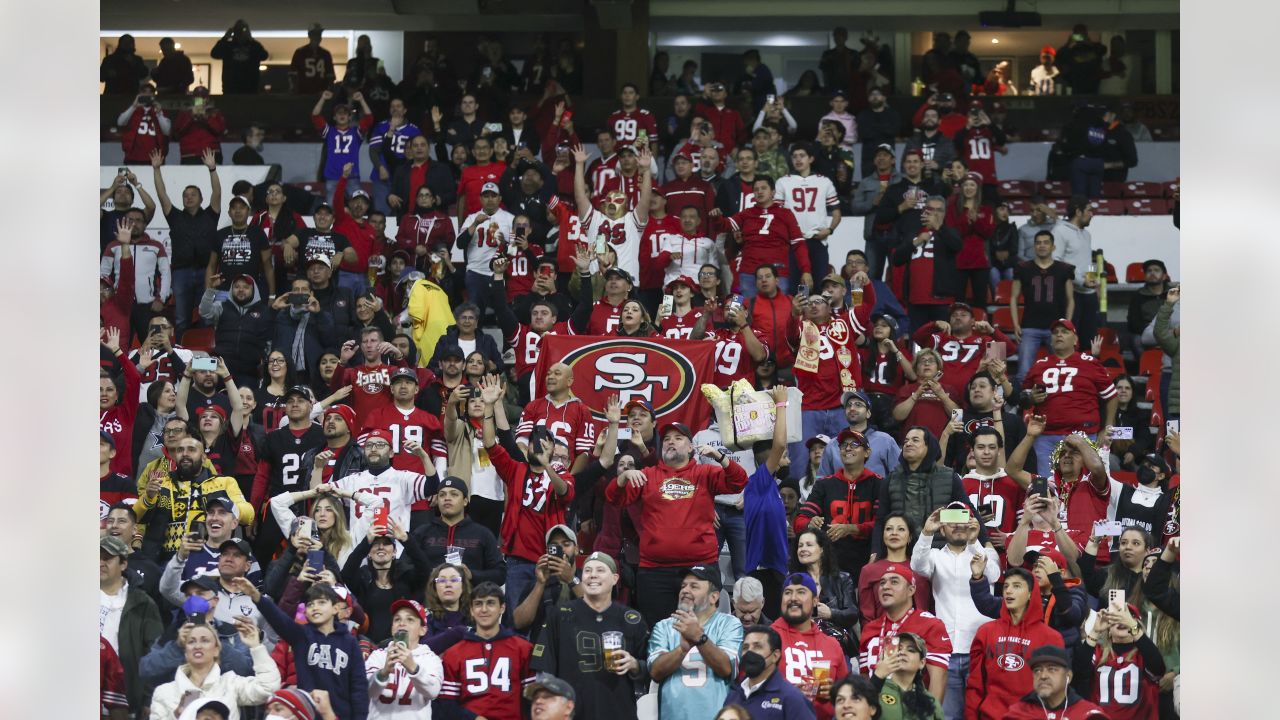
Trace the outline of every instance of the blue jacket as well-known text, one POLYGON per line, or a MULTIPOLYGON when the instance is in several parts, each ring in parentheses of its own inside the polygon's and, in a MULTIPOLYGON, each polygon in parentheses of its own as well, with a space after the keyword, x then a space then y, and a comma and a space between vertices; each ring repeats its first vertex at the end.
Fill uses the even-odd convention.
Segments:
POLYGON ((735 683, 731 688, 725 700, 725 705, 736 704, 746 708, 751 716, 752 720, 815 720, 815 713, 812 705, 798 689, 786 681, 779 667, 775 667, 769 678, 747 698, 740 683, 735 683))
POLYGON ((292 617, 286 615, 268 595, 262 595, 257 604, 259 610, 270 625, 293 649, 295 660, 297 686, 304 690, 321 689, 327 691, 335 714, 343 720, 366 720, 369 706, 368 687, 363 656, 358 639, 343 627, 336 627, 334 632, 326 635, 310 624, 297 624, 292 617))
MULTIPOLYGON (((178 668, 186 662, 184 650, 176 643, 177 631, 187 619, 181 614, 162 637, 158 639, 139 664, 139 673, 146 685, 153 687, 172 681, 178 668)), ((254 673, 250 651, 241 641, 234 625, 214 621, 214 628, 220 638, 221 648, 219 666, 223 675, 231 673, 245 677, 253 677, 254 673)))
POLYGON ((744 492, 744 516, 746 527, 746 549, 744 567, 754 568, 762 566, 782 574, 786 574, 789 549, 786 531, 787 521, 786 511, 779 492, 777 481, 765 465, 760 465, 750 477, 744 492))

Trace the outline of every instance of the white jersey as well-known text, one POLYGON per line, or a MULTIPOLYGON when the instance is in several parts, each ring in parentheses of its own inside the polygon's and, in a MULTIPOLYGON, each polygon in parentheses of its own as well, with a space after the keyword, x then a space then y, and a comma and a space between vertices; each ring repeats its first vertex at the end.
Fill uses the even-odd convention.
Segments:
POLYGON ((491 262, 501 249, 505 251, 506 244, 511 240, 514 216, 504 209, 500 209, 490 217, 482 210, 468 216, 461 225, 460 229, 468 228, 479 219, 466 249, 466 270, 492 277, 491 262))
POLYGON ((588 229, 585 241, 594 248, 599 236, 604 235, 605 242, 613 246, 618 258, 616 266, 629 273, 636 283, 639 278, 639 255, 642 233, 644 228, 632 210, 617 220, 611 220, 602 213, 592 209, 584 219, 583 224, 588 229))
POLYGON ((833 183, 827 177, 814 173, 806 176, 790 174, 776 180, 775 195, 778 203, 792 211, 805 238, 812 238, 818 229, 830 227, 829 210, 839 208, 839 199, 833 183))
MULTIPOLYGON (((376 476, 367 469, 344 477, 331 483, 344 491, 369 493, 385 501, 389 507, 389 517, 403 528, 409 529, 410 510, 413 503, 427 498, 427 478, 423 474, 399 470, 389 467, 376 476)), ((378 504, 371 508, 360 502, 345 501, 349 511, 348 528, 353 538, 365 538, 372 526, 378 504)))
POLYGON ((715 256, 716 247, 714 241, 704 236, 687 237, 682 233, 664 233, 658 238, 659 252, 680 253, 682 257, 678 260, 672 259, 664 269, 663 286, 681 276, 686 276, 696 281, 702 264, 716 263, 715 256))
POLYGON ((383 683, 377 675, 385 667, 387 651, 381 648, 373 651, 365 661, 365 670, 368 683, 368 718, 396 718, 404 720, 431 720, 431 701, 439 695, 443 680, 443 668, 441 659, 427 645, 419 645, 411 652, 418 671, 411 675, 398 662, 383 683))

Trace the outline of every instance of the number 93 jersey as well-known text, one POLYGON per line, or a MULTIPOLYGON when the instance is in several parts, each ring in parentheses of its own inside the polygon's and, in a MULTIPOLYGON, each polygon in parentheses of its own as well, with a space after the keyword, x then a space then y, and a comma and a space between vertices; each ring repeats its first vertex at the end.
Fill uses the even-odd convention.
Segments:
POLYGON ((1116 390, 1105 367, 1092 356, 1076 352, 1062 359, 1051 355, 1036 362, 1029 371, 1023 383, 1024 388, 1042 387, 1047 395, 1046 400, 1036 408, 1036 413, 1046 416, 1046 434, 1055 435, 1066 434, 1078 430, 1091 434, 1101 431, 1098 399, 1108 400, 1116 395, 1116 390))

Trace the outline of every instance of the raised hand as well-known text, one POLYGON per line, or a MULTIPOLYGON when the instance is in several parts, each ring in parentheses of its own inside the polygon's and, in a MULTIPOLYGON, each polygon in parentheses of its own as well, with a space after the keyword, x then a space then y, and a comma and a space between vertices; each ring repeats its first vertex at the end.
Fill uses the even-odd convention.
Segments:
POLYGON ((121 351, 120 342, 120 329, 114 326, 106 328, 106 337, 101 343, 113 354, 121 351))
POLYGON ((211 148, 205 148, 201 158, 204 165, 210 170, 214 170, 216 167, 216 158, 215 154, 211 148))
POLYGON ((342 178, 349 178, 354 167, 353 163, 345 163, 342 168, 342 178))
POLYGON ((164 163, 164 155, 157 149, 153 149, 149 154, 150 161, 153 168, 160 168, 164 163))
POLYGON ((621 405, 619 395, 613 394, 607 399, 606 408, 606 418, 608 422, 615 425, 621 421, 621 405))
POLYGON ((322 92, 321 99, 325 101, 333 100, 334 94, 331 90, 327 89, 322 92))
POLYGON ((589 155, 581 144, 575 144, 571 150, 574 161, 579 164, 585 164, 589 155))
POLYGON ((127 245, 131 243, 132 239, 132 223, 127 217, 123 217, 116 223, 116 241, 123 245, 127 245))

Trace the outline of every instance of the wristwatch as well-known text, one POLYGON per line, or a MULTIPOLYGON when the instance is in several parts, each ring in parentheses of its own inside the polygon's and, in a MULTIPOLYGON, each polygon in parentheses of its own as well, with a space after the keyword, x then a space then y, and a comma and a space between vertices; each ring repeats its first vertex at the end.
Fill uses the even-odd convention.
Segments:
POLYGON ((708 637, 704 632, 697 641, 693 643, 695 647, 699 647, 710 639, 708 637))
POLYGON ((578 587, 581 583, 581 578, 576 576, 572 580, 570 584, 571 587, 578 587))

